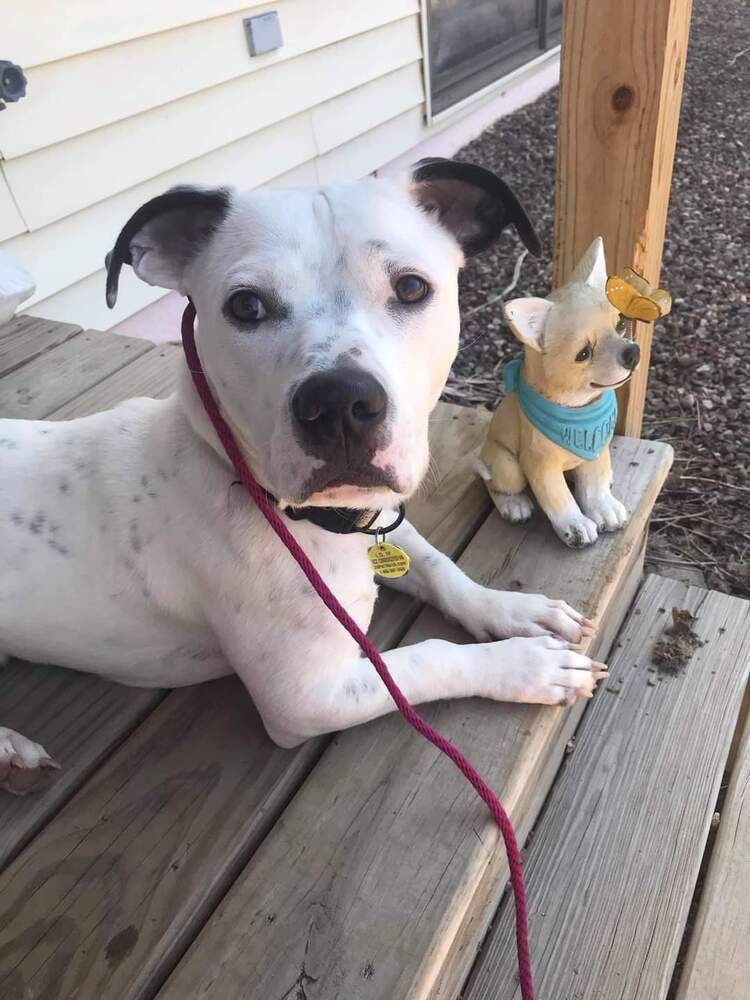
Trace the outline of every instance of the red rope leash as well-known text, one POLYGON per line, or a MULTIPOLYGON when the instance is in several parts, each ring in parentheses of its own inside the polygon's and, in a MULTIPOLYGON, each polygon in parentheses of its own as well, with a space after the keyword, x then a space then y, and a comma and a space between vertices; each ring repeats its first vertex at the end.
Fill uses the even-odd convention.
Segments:
POLYGON ((374 666, 400 712, 412 727, 452 760, 472 785, 491 812, 501 832, 505 845, 515 903, 517 954, 522 1000, 534 1000, 534 994, 528 935, 528 916, 521 856, 512 824, 500 801, 476 770, 458 748, 427 723, 412 707, 394 681, 378 650, 338 601, 298 543, 252 474, 230 428, 222 416, 208 384, 194 341, 195 308, 190 302, 183 313, 182 328, 183 347, 195 386, 206 411, 237 474, 260 510, 292 555, 313 587, 330 611, 355 640, 374 666))

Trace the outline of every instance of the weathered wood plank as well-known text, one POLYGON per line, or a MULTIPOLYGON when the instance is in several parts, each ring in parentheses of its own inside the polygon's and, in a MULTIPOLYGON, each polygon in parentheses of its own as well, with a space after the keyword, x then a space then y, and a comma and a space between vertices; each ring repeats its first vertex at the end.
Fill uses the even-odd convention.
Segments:
MULTIPOLYGON (((327 741, 312 742, 293 752, 280 751, 267 741, 245 691, 235 678, 171 693, 15 860, 0 879, 0 967, 0 996, 23 1000, 95 997, 99 1000, 133 1000, 153 995, 297 788, 327 741)), ((484 436, 488 414, 441 404, 432 421, 433 460, 438 472, 408 513, 421 530, 452 553, 460 548, 489 510, 485 489, 471 474, 471 454, 484 436)), ((377 614, 388 619, 376 629, 383 642, 394 645, 417 611, 405 601, 400 608, 387 603, 377 614)), ((27 725, 29 736, 42 737, 27 725)))
MULTIPOLYGON (((454 945, 444 958, 431 996, 436 1000, 453 1000, 458 989, 466 979, 480 943, 497 908, 507 875, 505 856, 502 850, 490 860, 485 877, 477 886, 476 891, 454 932, 454 945)), ((514 822, 519 843, 525 842, 544 803, 560 766, 561 750, 574 734, 587 705, 581 703, 570 710, 563 718, 556 738, 535 764, 533 772, 529 774, 514 822)), ((600 628, 593 651, 605 658, 612 645, 641 585, 647 537, 644 532, 641 544, 626 558, 616 591, 600 628)))
POLYGON ((229 678, 173 692, 45 829, 0 879, 0 995, 9 1000, 47 1000, 51 998, 126 998, 151 995, 164 976, 163 963, 181 952, 202 923, 219 881, 231 880, 321 751, 315 740, 296 751, 281 751, 268 741, 252 704, 238 680, 229 678))
MULTIPOLYGON (((604 236, 610 274, 629 264, 655 283, 659 277, 679 115, 692 0, 631 0, 626 5, 618 0, 584 0, 566 5, 563 23, 555 237, 555 284, 562 284, 594 236, 604 236)), ((638 323, 635 335, 643 351, 640 367, 620 393, 620 434, 639 435, 648 376, 652 325, 638 323)))
POLYGON ((0 416, 37 419, 44 418, 63 405, 148 351, 153 350, 153 344, 147 341, 110 335, 96 331, 86 331, 59 345, 0 379, 0 416))
POLYGON ((20 315, 0 328, 0 378, 75 336, 81 332, 81 326, 42 319, 29 315, 20 315))
POLYGON ((111 750, 157 705, 163 694, 153 690, 130 688, 104 681, 92 675, 46 666, 13 661, 0 670, 0 716, 2 724, 42 743, 65 766, 59 771, 54 771, 44 792, 21 798, 0 794, 0 870, 12 859, 41 827, 94 771, 111 750))
POLYGON ((750 805, 748 798, 750 787, 750 725, 745 725, 721 814, 720 825, 714 845, 677 992, 677 1000, 746 1000, 750 982, 750 805))
MULTIPOLYGON (((530 845, 526 865, 532 949, 539 997, 610 1000, 659 1000, 667 995, 750 663, 750 603, 659 577, 648 577, 611 660, 611 676, 585 716, 576 736, 575 750, 555 784, 530 845), (696 632, 707 644, 696 651, 682 675, 669 677, 655 672, 650 654, 669 620, 672 607, 687 608, 697 615, 696 632)), ((512 913, 506 900, 485 944, 470 984, 464 992, 465 1000, 518 998, 512 913)), ((713 994, 731 1000, 729 992, 713 994)), ((708 1000, 709 993, 694 994, 708 1000)))
MULTIPOLYGON (((404 997, 455 997, 486 920, 487 899, 495 903, 505 879, 505 863, 496 828, 462 775, 397 717, 392 716, 337 736, 163 989, 159 1000, 209 997, 292 997, 297 984, 308 1000, 395 1000, 404 997)), ((629 558, 639 557, 647 516, 672 459, 668 446, 623 439, 614 448, 616 484, 635 508, 630 526, 586 551, 566 551, 543 522, 511 527, 491 513, 458 561, 476 579, 495 587, 514 586, 561 594, 590 613, 611 618, 629 558)), ((570 715, 562 710, 470 700, 441 703, 425 708, 423 714, 463 748, 504 800, 517 824, 527 824, 537 803, 538 782, 562 756, 570 715)), ((409 632, 407 642, 434 635, 466 641, 458 629, 446 627, 434 612, 426 610, 409 632)))
POLYGON ((166 344, 153 348, 107 378, 88 389, 50 414, 51 419, 61 420, 88 415, 108 409, 125 400, 139 396, 163 398, 169 395, 175 388, 182 350, 175 345, 166 344))

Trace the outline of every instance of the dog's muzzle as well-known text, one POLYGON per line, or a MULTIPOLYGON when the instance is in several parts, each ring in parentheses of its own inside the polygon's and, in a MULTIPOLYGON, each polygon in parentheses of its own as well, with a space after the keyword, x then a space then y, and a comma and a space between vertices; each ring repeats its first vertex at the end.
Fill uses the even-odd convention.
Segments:
POLYGON ((316 373, 302 382, 293 394, 291 404, 298 440, 306 452, 327 460, 341 450, 347 455, 362 457, 366 454, 372 455, 380 444, 387 409, 388 399, 385 390, 375 377, 363 370, 338 368, 327 372, 316 373))

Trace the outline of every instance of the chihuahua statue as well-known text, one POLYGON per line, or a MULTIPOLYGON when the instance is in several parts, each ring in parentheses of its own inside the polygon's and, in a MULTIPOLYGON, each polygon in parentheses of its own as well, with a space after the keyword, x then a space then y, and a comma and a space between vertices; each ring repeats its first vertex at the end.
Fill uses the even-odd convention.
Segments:
POLYGON ((519 298, 504 304, 504 317, 525 350, 524 357, 509 362, 504 369, 506 395, 492 420, 480 456, 479 470, 501 515, 512 522, 526 521, 532 514, 532 501, 525 489, 528 484, 561 539, 570 547, 581 547, 595 542, 599 532, 618 530, 628 521, 626 507, 611 493, 612 475, 609 447, 617 419, 616 388, 629 380, 641 359, 638 345, 624 336, 628 323, 608 300, 606 263, 602 238, 596 238, 578 264, 568 283, 545 298, 519 298), (564 473, 573 473, 577 502, 567 484, 564 473))

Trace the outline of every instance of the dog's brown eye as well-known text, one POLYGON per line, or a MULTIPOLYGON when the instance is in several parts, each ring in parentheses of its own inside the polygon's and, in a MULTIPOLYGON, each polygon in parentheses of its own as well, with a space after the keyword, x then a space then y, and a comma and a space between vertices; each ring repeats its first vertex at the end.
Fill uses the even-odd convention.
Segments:
POLYGON ((579 363, 582 363, 590 359, 592 355, 592 349, 590 345, 586 345, 576 356, 575 361, 579 363))
POLYGON ((423 301, 429 293, 430 287, 426 281, 418 275, 414 274, 409 274, 399 277, 394 286, 395 293, 400 302, 407 304, 414 304, 423 301))
POLYGON ((617 333, 621 335, 625 334, 628 328, 628 321, 624 316, 620 316, 615 328, 617 333))
POLYGON ((243 323, 256 323, 266 318, 267 312, 262 300, 255 292, 248 290, 241 290, 234 293, 229 300, 228 305, 229 311, 234 318, 243 323))

